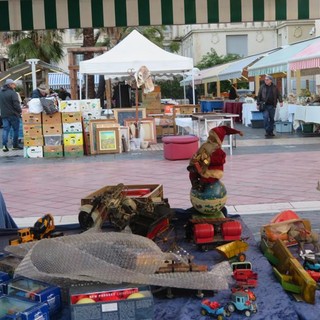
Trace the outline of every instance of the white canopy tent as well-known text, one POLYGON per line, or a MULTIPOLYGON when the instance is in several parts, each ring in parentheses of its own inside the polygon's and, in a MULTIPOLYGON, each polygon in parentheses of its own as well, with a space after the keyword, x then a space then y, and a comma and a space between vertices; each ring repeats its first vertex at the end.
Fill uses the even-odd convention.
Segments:
POLYGON ((103 75, 107 78, 112 78, 127 77, 138 71, 141 66, 146 66, 152 75, 175 74, 181 74, 193 69, 193 59, 168 52, 159 47, 146 38, 136 30, 134 30, 118 44, 109 51, 99 56, 92 59, 80 62, 79 68, 80 74, 98 74, 103 75))
POLYGON ((181 56, 165 51, 150 41, 137 31, 133 30, 127 37, 109 51, 99 56, 92 59, 80 62, 80 73, 85 74, 102 74, 109 77, 129 76, 127 75, 138 70, 144 64, 152 74, 183 73, 193 68, 193 59, 181 56))

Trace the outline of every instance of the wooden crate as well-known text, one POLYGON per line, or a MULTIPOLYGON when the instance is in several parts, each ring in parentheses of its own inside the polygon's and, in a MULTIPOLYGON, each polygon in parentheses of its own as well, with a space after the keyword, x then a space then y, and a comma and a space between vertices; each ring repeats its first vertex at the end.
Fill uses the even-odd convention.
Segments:
MULTIPOLYGON (((129 197, 143 199, 151 199, 155 201, 158 201, 163 199, 163 185, 159 184, 152 184, 142 185, 136 184, 138 185, 125 185, 125 190, 128 191, 127 197, 128 196, 129 197), (144 194, 135 196, 134 193, 138 194, 139 192, 144 194), (148 190, 145 189, 149 189, 150 192, 144 193, 148 190)), ((112 187, 116 187, 114 186, 106 186, 102 188, 97 190, 92 193, 81 199, 81 206, 86 204, 90 204, 93 198, 102 194, 109 188, 112 187)))

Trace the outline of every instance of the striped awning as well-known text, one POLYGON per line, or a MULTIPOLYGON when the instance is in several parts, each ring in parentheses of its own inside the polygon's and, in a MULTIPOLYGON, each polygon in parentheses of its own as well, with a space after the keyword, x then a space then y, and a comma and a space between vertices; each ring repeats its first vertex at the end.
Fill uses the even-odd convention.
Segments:
POLYGON ((318 38, 314 38, 314 39, 297 43, 295 44, 289 45, 277 51, 276 51, 261 59, 250 67, 248 69, 248 76, 256 76, 266 74, 286 73, 288 70, 288 61, 295 55, 303 50, 311 44, 320 40, 318 38))
POLYGON ((201 72, 199 78, 201 79, 202 83, 207 83, 220 81, 219 77, 219 73, 226 69, 227 68, 233 63, 231 62, 215 66, 210 68, 201 70, 201 72))
POLYGON ((314 0, 0 0, 0 31, 54 29, 92 28, 123 26, 173 25, 191 24, 266 21, 297 20, 304 19, 320 19, 320 0, 314 0))
MULTIPOLYGON (((297 70, 302 70, 309 69, 320 68, 320 38, 317 42, 312 44, 300 52, 298 53, 289 60, 289 68, 294 71, 297 70)), ((320 70, 318 70, 319 75, 320 74, 320 70)))
MULTIPOLYGON (((58 89, 61 87, 65 87, 63 88, 69 89, 71 88, 70 83, 70 78, 68 74, 62 73, 48 73, 48 84, 50 88, 54 89, 58 89)), ((99 84, 99 75, 95 75, 94 78, 94 82, 96 86, 99 84)), ((78 71, 77 76, 77 82, 80 86, 80 79, 81 75, 78 71)))

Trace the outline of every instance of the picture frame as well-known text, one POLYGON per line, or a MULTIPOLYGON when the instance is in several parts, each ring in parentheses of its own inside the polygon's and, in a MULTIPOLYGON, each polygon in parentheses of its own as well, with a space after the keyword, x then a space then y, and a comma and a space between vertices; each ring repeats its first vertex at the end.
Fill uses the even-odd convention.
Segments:
POLYGON ((89 140, 90 150, 90 154, 93 155, 97 154, 97 147, 96 138, 97 132, 96 134, 97 129, 100 129, 112 127, 119 127, 119 125, 116 121, 116 119, 98 119, 96 120, 90 120, 89 123, 89 140))
MULTIPOLYGON (((130 108, 116 108, 112 109, 113 111, 114 117, 118 123, 122 126, 125 126, 124 121, 124 120, 129 118, 136 119, 136 108, 134 107, 130 108)), ((146 118, 146 109, 144 108, 138 108, 138 118, 141 119, 146 118)))
POLYGON ((120 151, 119 137, 120 133, 120 128, 118 127, 110 127, 108 128, 97 128, 96 131, 96 138, 97 152, 98 154, 113 153, 119 153, 120 151))
MULTIPOLYGON (((139 120, 140 128, 140 137, 144 140, 142 141, 147 141, 151 144, 156 144, 157 142, 157 138, 155 120, 154 118, 145 118, 139 120)), ((130 127, 130 132, 133 137, 135 137, 135 119, 126 119, 124 120, 125 126, 126 126, 130 127)))
POLYGON ((120 148, 121 152, 125 152, 130 151, 130 134, 129 127, 127 126, 120 126, 120 148))

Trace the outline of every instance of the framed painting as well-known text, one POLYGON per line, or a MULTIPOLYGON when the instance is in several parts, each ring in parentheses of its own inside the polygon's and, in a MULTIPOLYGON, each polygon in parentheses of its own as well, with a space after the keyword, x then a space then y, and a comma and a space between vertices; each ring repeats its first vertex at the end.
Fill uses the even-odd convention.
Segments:
POLYGON ((97 152, 98 154, 107 153, 119 153, 120 151, 119 138, 120 132, 119 127, 111 127, 107 128, 100 128, 96 129, 96 138, 97 152))
MULTIPOLYGON (((157 142, 156 130, 155 119, 153 118, 144 118, 146 119, 141 119, 138 124, 139 126, 139 136, 143 141, 147 141, 152 144, 156 144, 157 142)), ((125 119, 124 121, 125 125, 129 127, 131 136, 135 138, 135 129, 136 131, 135 119, 125 119)))
POLYGON ((93 154, 91 155, 97 154, 97 151, 96 136, 97 135, 96 130, 99 129, 113 127, 118 127, 119 129, 119 124, 117 123, 115 119, 100 119, 96 120, 90 120, 89 123, 89 134, 90 154, 93 154))
POLYGON ((120 146, 121 152, 126 152, 130 151, 130 138, 129 127, 125 126, 120 126, 120 146))
MULTIPOLYGON (((129 118, 136 119, 136 108, 134 107, 132 108, 116 108, 112 109, 116 120, 121 126, 124 126, 124 120, 129 118)), ((139 119, 146 118, 146 109, 144 108, 138 108, 138 117, 139 119)))

